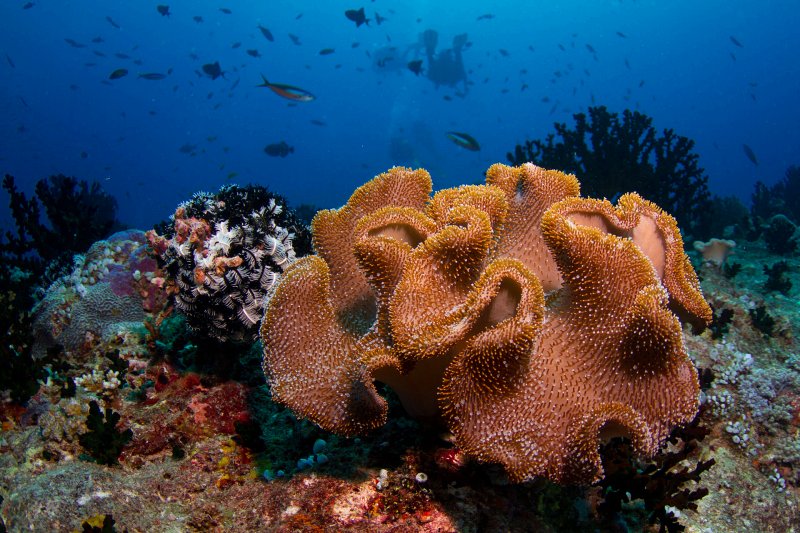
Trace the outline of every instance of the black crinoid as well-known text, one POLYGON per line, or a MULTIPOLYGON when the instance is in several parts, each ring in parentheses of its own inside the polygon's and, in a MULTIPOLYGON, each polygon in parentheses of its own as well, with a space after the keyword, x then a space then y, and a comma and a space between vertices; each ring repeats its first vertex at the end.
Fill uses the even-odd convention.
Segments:
POLYGON ((167 288, 174 296, 174 307, 186 316, 188 324, 198 333, 221 342, 234 341, 251 342, 257 338, 264 300, 282 272, 298 257, 311 251, 310 231, 286 206, 285 200, 262 186, 223 186, 217 193, 199 192, 178 207, 170 221, 159 224, 149 235, 149 241, 167 276, 167 288))

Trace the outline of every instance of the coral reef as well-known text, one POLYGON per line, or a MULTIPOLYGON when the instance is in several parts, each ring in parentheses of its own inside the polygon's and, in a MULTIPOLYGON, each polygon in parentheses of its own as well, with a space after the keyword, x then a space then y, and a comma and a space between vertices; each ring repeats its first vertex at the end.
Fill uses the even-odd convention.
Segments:
POLYGON ((131 230, 116 233, 106 240, 96 242, 86 254, 75 256, 72 270, 51 284, 41 301, 33 308, 34 358, 43 358, 48 348, 59 345, 68 351, 78 351, 82 347, 97 340, 107 340, 123 328, 119 326, 126 323, 140 326, 147 316, 160 312, 166 302, 155 260, 148 256, 144 232, 131 230))
POLYGON ((624 110, 621 117, 602 106, 588 108, 588 114, 580 113, 574 115, 575 125, 572 129, 564 123, 555 123, 556 134, 549 134, 545 140, 528 140, 506 156, 515 166, 529 161, 546 168, 555 168, 576 174, 581 181, 586 195, 594 197, 616 198, 625 191, 634 190, 670 213, 677 219, 683 231, 697 238, 708 238, 711 234, 711 199, 704 170, 699 166, 697 154, 693 152, 694 142, 665 128, 660 136, 652 124, 652 118, 637 111, 624 110))
POLYGON ((282 271, 294 261, 297 252, 306 253, 309 247, 308 231, 286 207, 283 199, 258 186, 241 187, 232 185, 224 187, 216 194, 200 193, 178 207, 172 218, 172 226, 161 225, 162 236, 153 231, 148 232, 148 240, 154 253, 168 276, 167 291, 173 295, 176 309, 185 315, 190 326, 201 334, 221 342, 230 340, 250 342, 257 337, 264 298, 274 285, 282 271))
POLYGON ((441 190, 430 199, 432 183, 426 171, 395 168, 357 189, 343 209, 319 212, 312 223, 316 255, 300 259, 285 272, 266 307, 261 334, 264 350, 264 368, 275 400, 328 430, 350 436, 379 426, 386 421, 386 404, 374 387, 373 380, 384 382, 396 392, 407 411, 419 417, 443 417, 461 450, 482 461, 502 464, 513 482, 543 477, 562 483, 587 483, 603 478, 599 442, 616 435, 628 435, 636 453, 651 457, 674 425, 689 422, 697 412, 699 387, 696 371, 684 349, 678 316, 702 328, 713 316, 702 295, 674 219, 636 194, 622 195, 616 208, 607 201, 580 198, 576 177, 527 164, 514 168, 496 164, 487 171, 487 185, 441 190))

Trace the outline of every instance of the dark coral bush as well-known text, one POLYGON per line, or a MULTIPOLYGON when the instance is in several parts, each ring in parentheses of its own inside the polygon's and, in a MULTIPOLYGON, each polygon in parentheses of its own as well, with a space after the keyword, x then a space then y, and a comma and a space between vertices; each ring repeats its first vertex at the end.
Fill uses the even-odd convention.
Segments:
POLYGON ((697 238, 709 238, 711 220, 710 211, 711 201, 704 169, 699 166, 699 156, 693 152, 695 142, 677 134, 671 129, 665 129, 659 134, 652 125, 653 119, 637 111, 626 110, 620 115, 610 112, 603 106, 588 108, 588 114, 580 113, 574 115, 575 125, 571 127, 564 123, 555 123, 556 133, 548 135, 544 140, 528 140, 507 154, 507 159, 516 166, 529 161, 539 166, 574 173, 581 180, 583 196, 615 199, 624 191, 634 190, 676 217, 683 231, 697 238))

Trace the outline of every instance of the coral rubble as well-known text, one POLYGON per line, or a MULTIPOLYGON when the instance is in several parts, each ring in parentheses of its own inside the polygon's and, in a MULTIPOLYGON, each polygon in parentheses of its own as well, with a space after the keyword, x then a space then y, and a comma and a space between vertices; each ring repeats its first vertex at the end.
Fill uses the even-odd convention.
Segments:
POLYGON ((431 198, 431 178, 425 171, 394 168, 358 189, 343 209, 319 212, 312 225, 317 255, 299 260, 285 272, 266 308, 261 334, 264 347, 264 367, 275 399, 328 430, 348 435, 362 432, 385 423, 387 406, 374 387, 373 380, 385 382, 398 394, 408 412, 421 417, 442 417, 462 450, 483 461, 502 464, 514 482, 543 477, 559 482, 593 482, 604 475, 598 450, 601 441, 617 434, 628 435, 637 454, 653 455, 674 425, 691 421, 697 411, 699 387, 696 370, 684 350, 679 316, 701 327, 711 321, 711 311, 702 296, 674 219, 636 194, 624 194, 617 204, 579 197, 579 184, 573 176, 527 164, 514 168, 496 164, 487 171, 487 185, 441 190, 431 198))

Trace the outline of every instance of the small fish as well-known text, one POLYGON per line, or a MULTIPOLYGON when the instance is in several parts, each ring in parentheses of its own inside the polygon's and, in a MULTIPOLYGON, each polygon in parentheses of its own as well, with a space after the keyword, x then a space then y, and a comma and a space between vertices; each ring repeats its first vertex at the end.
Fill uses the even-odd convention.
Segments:
POLYGON ((80 154, 81 159, 87 159, 88 157, 88 153, 85 151, 81 151, 80 154))
POLYGON ((110 16, 106 16, 105 18, 107 22, 109 22, 110 25, 116 29, 121 29, 121 26, 113 20, 110 16))
POLYGON ((387 18, 380 16, 376 11, 375 16, 375 18, 377 25, 381 25, 384 21, 388 20, 387 18))
POLYGON ((159 13, 163 16, 170 16, 169 6, 167 5, 157 5, 156 8, 158 12, 159 13))
POLYGON ((310 122, 314 125, 323 127, 327 125, 324 121, 316 119, 312 119, 310 122))
POLYGON ((219 11, 225 14, 232 14, 232 12, 230 9, 226 8, 219 8, 219 11))
POLYGON ((594 54, 596 53, 596 51, 592 45, 587 43, 585 46, 587 50, 594 54))
POLYGON ((162 73, 140 73, 138 77, 147 80, 155 81, 160 80, 166 79, 166 75, 162 73))
POLYGON ((355 23, 358 28, 363 24, 369 24, 369 19, 367 19, 365 15, 364 9, 363 7, 357 10, 353 9, 344 11, 345 17, 355 23))
POLYGON ((84 48, 87 46, 83 44, 78 42, 73 39, 69 38, 65 38, 64 41, 68 43, 71 46, 75 48, 84 48))
POLYGON ((96 44, 104 42, 104 39, 101 37, 99 36, 92 39, 91 42, 96 44))
POLYGON ((24 4, 22 8, 25 10, 31 9, 31 8, 35 6, 35 3, 33 2, 26 2, 28 3, 24 4))
POLYGON ((198 145, 194 144, 187 143, 183 145, 177 150, 181 153, 186 154, 188 155, 193 153, 197 147, 197 146, 198 145))
POLYGON ((495 18, 495 15, 490 13, 486 13, 488 14, 485 14, 478 16, 476 20, 478 21, 483 20, 490 20, 495 18))
POLYGON ((325 48, 319 51, 319 55, 329 55, 334 53, 335 51, 335 49, 331 48, 325 48))
POLYGON ((739 40, 733 36, 729 36, 730 41, 736 46, 742 48, 743 48, 743 46, 739 40))
POLYGON ((268 155, 272 157, 280 157, 284 158, 289 154, 294 152, 294 148, 289 145, 284 141, 282 141, 279 143, 268 144, 264 149, 264 152, 268 155))
POLYGON ((195 22, 199 24, 204 22, 204 20, 202 16, 197 15, 192 17, 195 22))
POLYGON ((292 40, 293 44, 298 45, 298 46, 301 45, 301 42, 298 36, 297 36, 290 33, 288 35, 291 40, 292 40))
POLYGON ((240 42, 234 42, 231 47, 234 49, 236 49, 240 48, 242 43, 240 42))
POLYGON ((298 102, 307 102, 315 100, 315 96, 309 92, 301 88, 294 86, 285 84, 271 83, 262 75, 263 83, 256 86, 268 88, 280 96, 287 99, 298 102))
POLYGON ((733 52, 729 52, 729 54, 733 61, 736 62, 736 57, 734 53, 733 52))
POLYGON ((627 35, 619 31, 616 31, 616 35, 622 38, 627 38, 627 35))
POLYGON ((624 63, 627 69, 628 67, 629 71, 631 68, 630 64, 627 58, 625 58, 624 63))
POLYGON ((119 79, 127 75, 128 74, 128 70, 123 68, 120 68, 115 70, 109 75, 109 79, 114 80, 119 79))
POLYGON ((507 50, 503 49, 498 49, 499 53, 504 57, 509 57, 510 55, 510 54, 507 50))
POLYGON ((203 72, 213 80, 214 80, 221 76, 224 78, 224 73, 221 69, 219 62, 204 64, 202 67, 203 72))
POLYGON ((746 144, 742 144, 742 148, 746 156, 755 166, 759 165, 756 155, 752 149, 746 144))
POLYGON ((410 61, 407 65, 408 69, 418 76, 422 71, 422 60, 413 60, 415 61, 410 61))
POLYGON ((9 65, 13 68, 16 68, 16 66, 14 62, 11 57, 7 54, 5 56, 9 65))
POLYGON ((262 25, 258 25, 258 28, 262 34, 268 41, 273 42, 274 42, 274 37, 270 30, 262 25))
POLYGON ((257 49, 247 49, 246 52, 249 55, 256 58, 261 57, 261 55, 257 49))
POLYGON ((229 172, 226 177, 226 180, 230 180, 238 176, 238 173, 236 172, 229 172))
POLYGON ((467 133, 451 131, 446 133, 447 138, 449 139, 457 145, 465 149, 472 151, 480 151, 480 146, 476 139, 467 133))
POLYGON ((566 48, 563 46, 564 45, 559 43, 558 46, 561 51, 566 51, 566 48))
POLYGON ((120 59, 130 59, 130 56, 124 53, 115 53, 114 56, 120 59))

